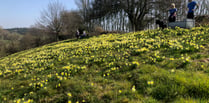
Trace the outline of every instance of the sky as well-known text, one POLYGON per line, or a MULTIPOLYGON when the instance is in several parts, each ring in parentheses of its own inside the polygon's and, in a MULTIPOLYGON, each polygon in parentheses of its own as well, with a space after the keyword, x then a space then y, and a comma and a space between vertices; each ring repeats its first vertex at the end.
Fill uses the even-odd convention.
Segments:
MULTIPOLYGON (((12 28, 30 27, 35 24, 35 22, 39 19, 41 15, 41 11, 42 11, 47 8, 48 4, 51 2, 56 1, 54 0, 0 0, 0 27, 5 29, 12 28)), ((77 5, 75 4, 75 0, 56 0, 58 1, 64 5, 67 10, 73 10, 77 9, 77 5)))

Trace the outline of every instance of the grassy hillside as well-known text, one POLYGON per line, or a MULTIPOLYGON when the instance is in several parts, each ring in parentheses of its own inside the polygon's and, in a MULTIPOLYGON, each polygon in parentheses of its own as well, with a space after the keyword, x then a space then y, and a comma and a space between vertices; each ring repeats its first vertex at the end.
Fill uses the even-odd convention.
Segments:
POLYGON ((0 59, 0 102, 35 103, 72 103, 118 103, 159 103, 163 102, 184 103, 204 103, 209 102, 209 39, 209 28, 203 27, 199 27, 188 30, 177 28, 174 30, 170 29, 145 31, 123 34, 111 34, 76 40, 68 40, 25 51, 0 59))

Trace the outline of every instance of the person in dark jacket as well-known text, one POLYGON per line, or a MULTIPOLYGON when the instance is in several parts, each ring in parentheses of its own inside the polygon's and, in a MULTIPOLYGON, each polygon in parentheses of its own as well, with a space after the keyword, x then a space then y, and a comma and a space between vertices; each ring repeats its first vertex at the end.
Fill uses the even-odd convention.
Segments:
POLYGON ((80 33, 78 29, 76 32, 76 38, 79 39, 80 35, 80 33))
POLYGON ((194 19, 194 13, 195 9, 198 9, 199 7, 199 5, 195 2, 197 1, 188 0, 189 2, 187 6, 188 10, 187 18, 190 19, 194 19))
POLYGON ((169 10, 170 14, 169 18, 169 22, 175 22, 176 20, 176 14, 177 10, 174 3, 171 4, 171 9, 169 10))

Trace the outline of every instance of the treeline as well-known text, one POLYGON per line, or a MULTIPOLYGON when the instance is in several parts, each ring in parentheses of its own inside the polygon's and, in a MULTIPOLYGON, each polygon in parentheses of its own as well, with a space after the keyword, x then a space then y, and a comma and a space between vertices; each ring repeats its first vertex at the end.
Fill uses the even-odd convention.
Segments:
MULTIPOLYGON (((110 31, 114 30, 115 31, 124 31, 128 32, 131 31, 135 31, 147 29, 155 29, 156 27, 155 22, 156 18, 164 21, 168 21, 169 12, 168 11, 170 8, 171 3, 175 3, 178 10, 177 13, 177 20, 182 20, 186 18, 188 0, 76 0, 78 5, 79 5, 82 15, 85 19, 85 23, 89 25, 94 24, 101 26, 104 30, 110 31)), ((200 7, 195 13, 196 16, 205 15, 209 15, 209 1, 207 0, 195 0, 200 6, 200 7)))
POLYGON ((11 28, 7 29, 4 29, 10 32, 11 33, 15 33, 22 34, 23 35, 27 33, 29 29, 27 28, 11 28))
POLYGON ((0 28, 0 57, 3 57, 20 51, 36 47, 47 44, 53 42, 50 35, 49 34, 48 36, 46 31, 35 28, 31 28, 27 29, 28 31, 24 34, 20 34, 16 32, 11 32, 7 30, 0 28))

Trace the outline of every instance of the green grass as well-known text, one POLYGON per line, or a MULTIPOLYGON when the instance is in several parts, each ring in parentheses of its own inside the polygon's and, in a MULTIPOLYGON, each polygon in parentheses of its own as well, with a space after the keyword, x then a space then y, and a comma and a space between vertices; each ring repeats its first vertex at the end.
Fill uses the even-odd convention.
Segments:
POLYGON ((100 103, 160 103, 164 102, 183 103, 205 103, 209 102, 209 61, 206 60, 209 58, 209 27, 199 27, 191 29, 187 29, 175 28, 177 29, 151 30, 131 33, 121 34, 110 34, 76 40, 68 40, 54 43, 37 48, 17 53, 0 59, 0 102, 11 103, 16 102, 21 103, 25 102, 44 103, 62 103, 73 102, 100 103))

